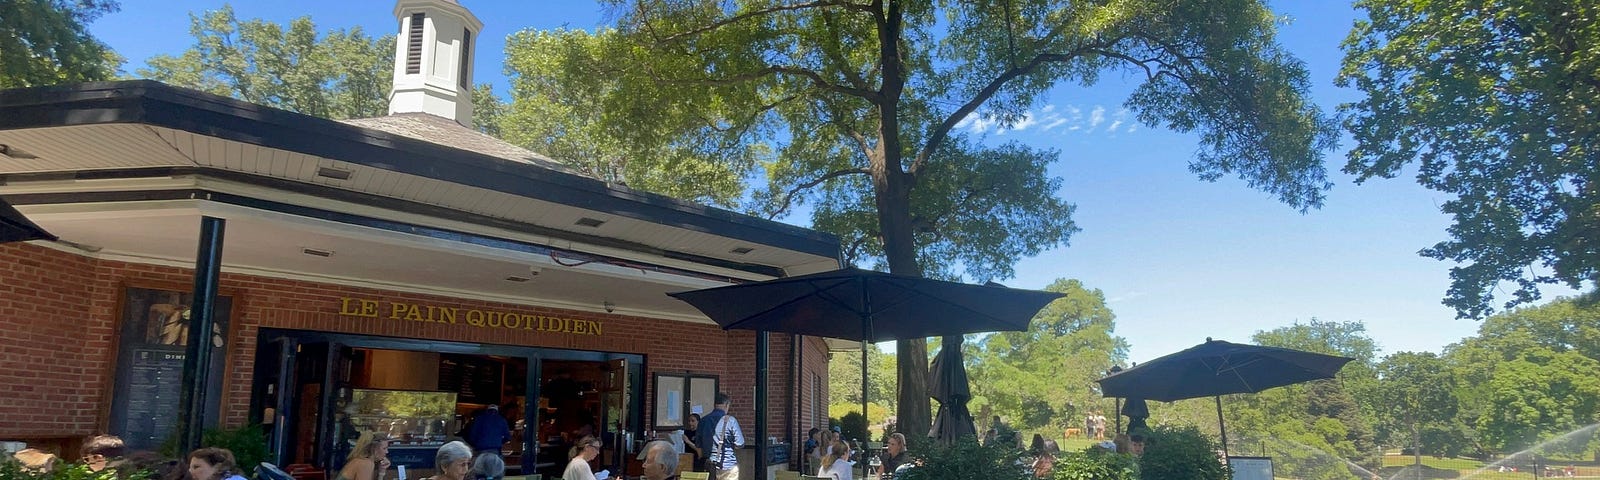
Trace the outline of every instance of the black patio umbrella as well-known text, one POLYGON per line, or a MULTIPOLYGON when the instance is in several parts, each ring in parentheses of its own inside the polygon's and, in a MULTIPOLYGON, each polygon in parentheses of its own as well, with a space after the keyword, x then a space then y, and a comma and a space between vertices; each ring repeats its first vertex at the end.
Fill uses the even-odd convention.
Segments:
POLYGON ((1170 402, 1183 399, 1216 396, 1224 453, 1226 457, 1226 434, 1220 399, 1221 394, 1252 393, 1272 388, 1320 379, 1332 378, 1352 358, 1282 348, 1230 343, 1209 339, 1203 344, 1144 363, 1098 380, 1103 395, 1112 397, 1137 398, 1170 402))
POLYGON ((973 418, 966 405, 971 397, 970 387, 961 352, 961 342, 950 345, 944 345, 931 363, 929 375, 930 397, 939 401, 940 405, 929 435, 945 442, 951 442, 965 435, 975 435, 976 431, 973 418))
POLYGON ((999 331, 1025 331, 1034 315, 1047 304, 1063 295, 1059 293, 1007 288, 998 284, 976 285, 851 268, 827 272, 669 294, 696 307, 725 329, 742 329, 826 337, 862 342, 863 416, 866 412, 866 344, 884 341, 999 331))
POLYGON ((34 240, 57 240, 56 236, 50 234, 29 220, 6 201, 0 198, 0 243, 4 243, 34 240))

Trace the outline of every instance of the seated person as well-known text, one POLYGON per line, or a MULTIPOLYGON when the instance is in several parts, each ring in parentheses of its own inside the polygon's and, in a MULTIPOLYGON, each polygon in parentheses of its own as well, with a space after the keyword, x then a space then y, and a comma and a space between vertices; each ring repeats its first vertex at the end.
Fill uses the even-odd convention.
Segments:
POLYGON ((80 449, 80 455, 82 460, 88 467, 91 472, 99 472, 119 461, 125 454, 126 446, 121 438, 111 435, 98 435, 89 439, 80 449))
POLYGON ((490 452, 485 452, 477 455, 467 476, 467 480, 502 480, 505 476, 505 464, 501 456, 490 452))
POLYGON ((908 463, 910 459, 906 449, 906 441, 905 436, 901 433, 897 432, 890 435, 888 441, 885 446, 885 453, 881 456, 882 470, 887 476, 885 478, 892 478, 901 465, 908 463))
POLYGON ((851 454, 851 448, 848 443, 842 440, 835 440, 830 451, 823 459, 817 475, 821 477, 827 477, 837 480, 853 480, 853 463, 849 461, 851 454))

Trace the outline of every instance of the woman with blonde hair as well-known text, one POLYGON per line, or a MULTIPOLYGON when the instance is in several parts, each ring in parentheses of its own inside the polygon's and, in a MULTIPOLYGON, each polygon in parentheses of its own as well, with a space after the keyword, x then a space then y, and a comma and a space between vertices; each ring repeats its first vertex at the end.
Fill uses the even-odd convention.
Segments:
POLYGON ((835 438, 830 450, 823 458, 817 476, 824 477, 830 477, 836 480, 853 480, 853 466, 850 462, 851 448, 848 443, 840 439, 835 438))
POLYGON ((386 477, 390 462, 387 458, 389 439, 386 433, 370 432, 361 433, 347 458, 344 467, 339 471, 336 480, 382 480, 386 477))
POLYGON ((596 480, 589 463, 600 454, 601 442, 595 435, 585 435, 574 445, 570 454, 570 460, 562 475, 562 480, 596 480))

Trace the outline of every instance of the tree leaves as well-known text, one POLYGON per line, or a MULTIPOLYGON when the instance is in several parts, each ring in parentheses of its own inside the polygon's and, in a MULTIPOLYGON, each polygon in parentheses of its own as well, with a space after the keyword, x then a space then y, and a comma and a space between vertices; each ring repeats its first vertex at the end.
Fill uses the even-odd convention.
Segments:
POLYGON ((89 34, 86 25, 101 16, 119 10, 118 2, 111 0, 9 0, 0 3, 0 89, 4 89, 78 82, 107 80, 113 76, 121 61, 110 48, 89 34))
POLYGON ((1368 20, 1359 21, 1344 44, 1345 61, 1337 83, 1362 90, 1366 98, 1340 107, 1356 143, 1343 170, 1363 180, 1394 177, 1415 162, 1418 183, 1451 196, 1440 208, 1455 219, 1448 239, 1420 252, 1426 257, 1457 262, 1445 301, 1461 318, 1482 318, 1502 308, 1538 301, 1540 285, 1560 284, 1575 288, 1596 278, 1600 262, 1600 200, 1595 189, 1600 176, 1600 52, 1592 47, 1600 42, 1600 7, 1586 2, 1365 0, 1356 5, 1368 11, 1368 20), (1503 284, 1515 285, 1509 299, 1497 306, 1496 290, 1503 284))
POLYGON ((392 78, 394 36, 369 37, 359 28, 332 30, 320 35, 309 16, 293 19, 287 27, 260 19, 238 20, 229 5, 191 17, 191 32, 197 43, 177 56, 158 55, 148 60, 148 68, 138 70, 138 75, 167 83, 320 117, 338 119, 374 117, 386 115, 392 78))
POLYGON ((1128 346, 1124 339, 1114 335, 1115 316, 1106 305, 1102 291, 1086 289, 1078 280, 1059 279, 1045 290, 1067 294, 1042 310, 1026 332, 1004 332, 991 335, 978 342, 968 342, 969 373, 974 399, 970 407, 974 412, 987 407, 992 413, 1010 419, 1021 429, 1063 428, 1075 425, 1099 403, 1099 393, 1095 390, 1093 381, 1103 376, 1108 369, 1126 358, 1128 346))

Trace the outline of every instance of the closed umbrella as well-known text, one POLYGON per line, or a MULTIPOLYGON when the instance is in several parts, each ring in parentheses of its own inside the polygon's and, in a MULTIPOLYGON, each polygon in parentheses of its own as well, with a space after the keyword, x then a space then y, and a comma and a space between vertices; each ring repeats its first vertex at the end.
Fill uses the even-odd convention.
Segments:
POLYGON ((1320 379, 1332 378, 1351 358, 1283 348, 1231 343, 1209 339, 1203 344, 1144 363, 1098 380, 1103 396, 1168 401, 1211 396, 1217 398, 1217 409, 1225 456, 1227 440, 1220 399, 1221 394, 1252 393, 1272 388, 1320 379))
POLYGON ((930 365, 930 396, 941 403, 929 434, 943 442, 949 443, 966 435, 975 435, 976 431, 973 418, 966 405, 971 397, 970 387, 961 352, 961 342, 950 345, 944 345, 930 365))
POLYGON ((6 201, 0 198, 0 243, 4 243, 34 240, 57 240, 56 236, 50 234, 29 220, 6 201))

